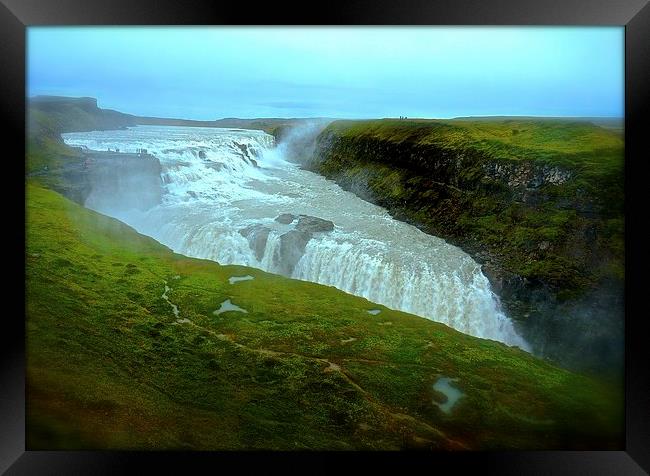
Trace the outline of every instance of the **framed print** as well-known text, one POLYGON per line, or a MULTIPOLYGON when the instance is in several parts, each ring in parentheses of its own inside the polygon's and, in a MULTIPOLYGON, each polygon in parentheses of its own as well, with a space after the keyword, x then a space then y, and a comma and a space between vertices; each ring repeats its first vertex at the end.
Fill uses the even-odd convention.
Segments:
POLYGON ((190 3, 26 2, 2 0, 3 126, 14 151, 5 153, 5 162, 16 168, 4 189, 7 203, 24 201, 8 234, 14 266, 5 302, 25 304, 8 313, 3 343, 1 468, 9 474, 138 472, 138 463, 170 472, 198 463, 248 468, 252 463, 336 467, 353 463, 478 470, 504 474, 644 474, 648 469, 648 383, 641 302, 644 264, 638 203, 642 203, 646 136, 640 123, 647 106, 649 7, 643 2, 484 2, 347 3, 315 14, 230 4, 190 3))

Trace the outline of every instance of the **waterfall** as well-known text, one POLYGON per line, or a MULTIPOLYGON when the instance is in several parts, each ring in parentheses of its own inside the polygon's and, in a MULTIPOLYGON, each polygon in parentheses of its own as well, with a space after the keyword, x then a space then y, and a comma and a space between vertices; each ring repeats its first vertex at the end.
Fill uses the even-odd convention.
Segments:
POLYGON ((274 138, 262 131, 185 127, 139 126, 125 130, 70 133, 62 135, 67 144, 97 150, 117 149, 131 153, 143 148, 161 161, 164 192, 161 204, 144 211, 90 192, 85 206, 121 220, 178 252, 189 256, 213 260, 223 264, 237 264, 255 267, 294 278, 333 286, 383 305, 441 322, 470 335, 497 340, 529 351, 529 346, 517 333, 511 320, 501 312, 498 300, 477 263, 460 249, 405 223, 394 220, 384 209, 364 201, 330 181, 284 160, 281 148, 273 148, 274 138))

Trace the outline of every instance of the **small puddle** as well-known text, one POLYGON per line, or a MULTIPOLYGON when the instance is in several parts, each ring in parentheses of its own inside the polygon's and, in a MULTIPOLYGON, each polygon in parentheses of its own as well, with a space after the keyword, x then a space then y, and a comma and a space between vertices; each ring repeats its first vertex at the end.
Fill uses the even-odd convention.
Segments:
POLYGON ((456 388, 451 386, 450 382, 458 380, 445 377, 440 377, 431 388, 443 394, 447 397, 447 400, 442 404, 435 401, 432 402, 439 407, 443 412, 449 414, 456 402, 465 394, 456 388))
POLYGON ((373 310, 369 310, 366 312, 372 315, 376 315, 380 313, 382 311, 378 309, 371 309, 373 310))
POLYGON ((341 343, 347 343, 352 342, 358 339, 355 339, 357 338, 351 337, 350 338, 342 340, 341 339, 341 343))
POLYGON ((228 299, 222 303, 219 309, 214 311, 213 313, 214 315, 218 315, 222 313, 230 311, 247 313, 248 311, 231 303, 230 299, 228 299))
POLYGON ((229 281, 230 284, 233 284, 237 282, 244 281, 253 280, 254 278, 253 276, 247 275, 245 276, 236 276, 230 277, 228 281, 229 281))

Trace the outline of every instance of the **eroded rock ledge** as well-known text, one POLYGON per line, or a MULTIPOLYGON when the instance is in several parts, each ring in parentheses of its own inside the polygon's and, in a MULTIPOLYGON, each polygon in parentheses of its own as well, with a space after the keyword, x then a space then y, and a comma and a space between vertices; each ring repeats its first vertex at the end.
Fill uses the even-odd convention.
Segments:
MULTIPOLYGON (((279 273, 286 276, 291 276, 296 265, 304 253, 308 242, 317 234, 330 232, 334 230, 334 222, 317 217, 300 214, 282 213, 274 220, 283 225, 289 225, 289 229, 281 232, 279 236, 280 246, 274 251, 273 262, 279 273)), ((262 260, 265 254, 269 236, 272 231, 269 227, 262 224, 253 224, 239 231, 247 240, 258 261, 262 260)))

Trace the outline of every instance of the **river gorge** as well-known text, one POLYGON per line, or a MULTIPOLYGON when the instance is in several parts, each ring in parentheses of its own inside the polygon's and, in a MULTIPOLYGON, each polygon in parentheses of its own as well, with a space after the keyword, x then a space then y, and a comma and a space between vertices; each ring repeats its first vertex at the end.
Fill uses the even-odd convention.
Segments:
POLYGON ((178 253, 228 264, 246 265, 298 279, 332 286, 383 305, 444 323, 462 332, 530 350, 530 346, 520 335, 502 308, 479 264, 461 249, 406 223, 393 219, 385 209, 365 201, 331 181, 288 160, 282 147, 276 147, 274 136, 258 130, 160 126, 138 126, 120 130, 64 133, 62 137, 67 145, 96 151, 145 152, 160 160, 162 194, 159 204, 144 207, 139 197, 151 192, 128 186, 118 192, 96 180, 84 203, 87 207, 125 222, 141 233, 149 235, 178 253))

